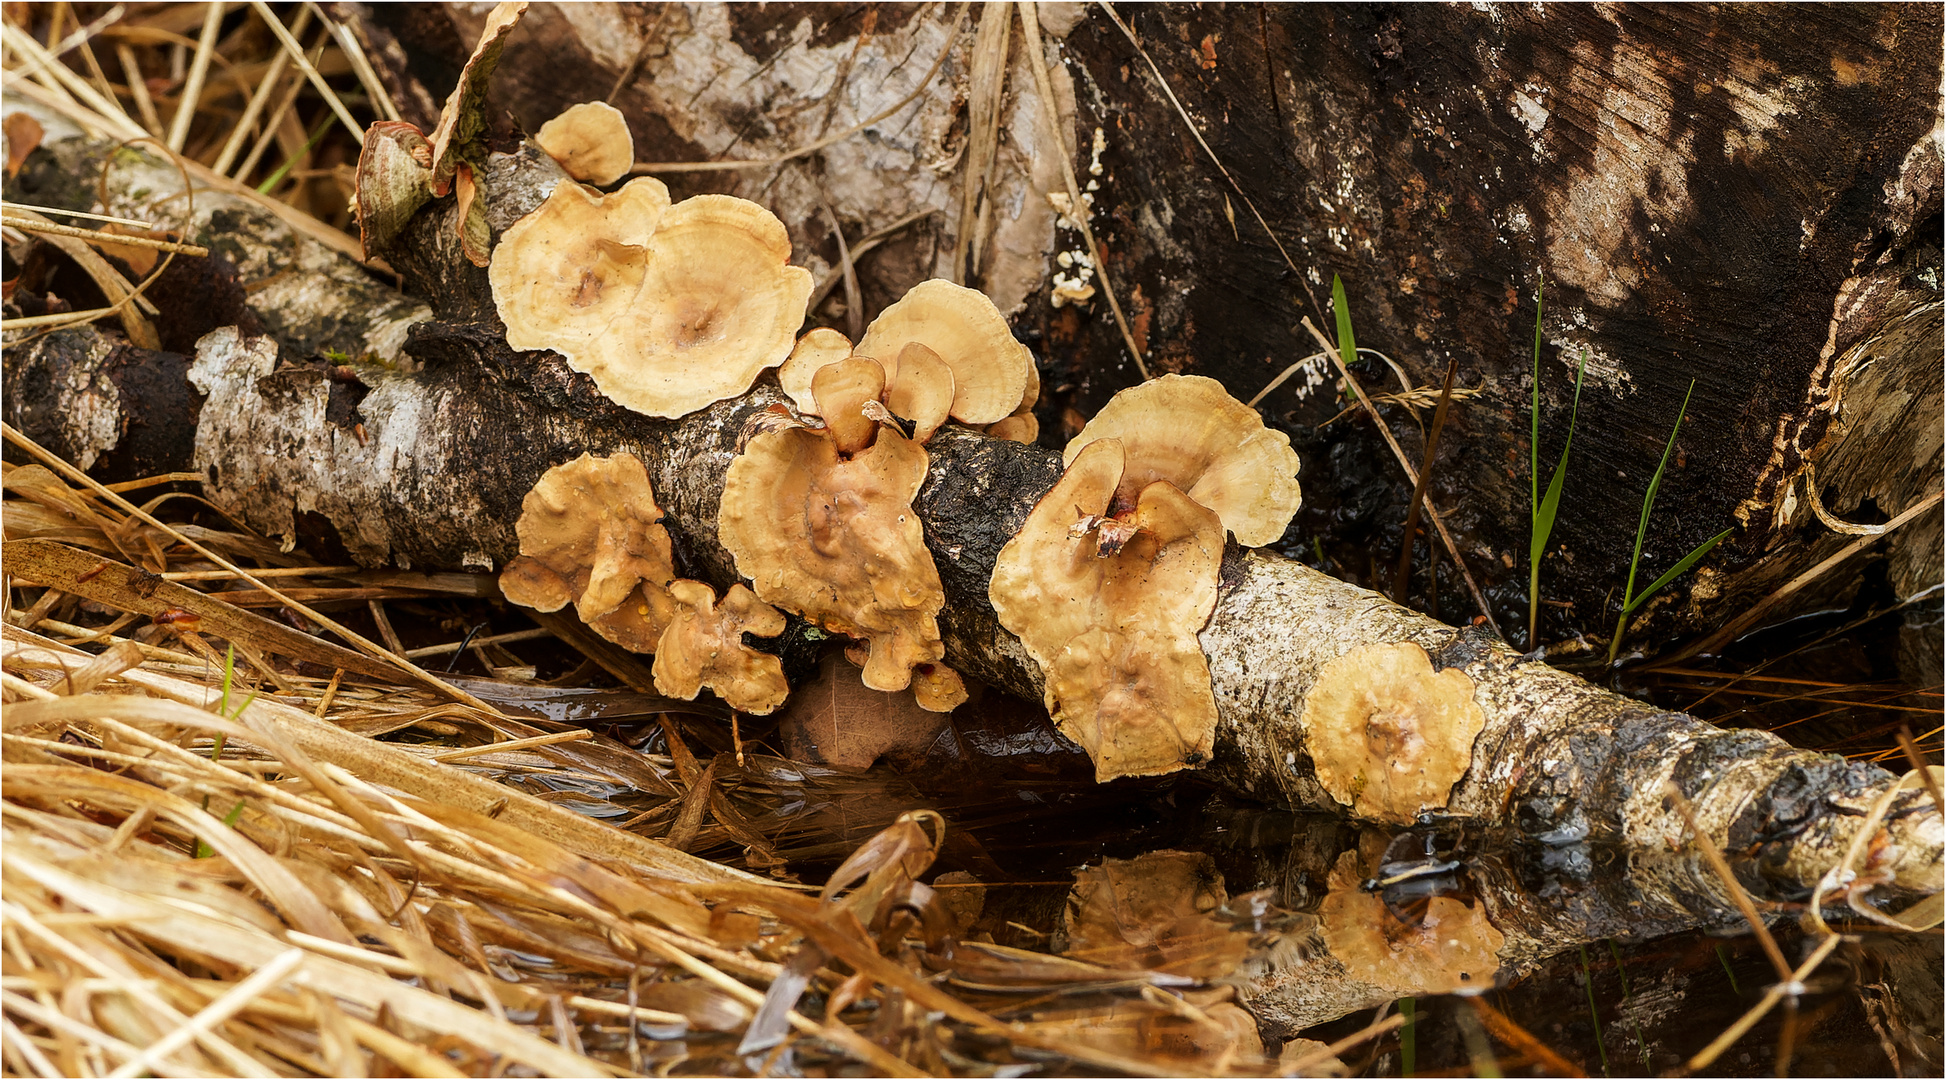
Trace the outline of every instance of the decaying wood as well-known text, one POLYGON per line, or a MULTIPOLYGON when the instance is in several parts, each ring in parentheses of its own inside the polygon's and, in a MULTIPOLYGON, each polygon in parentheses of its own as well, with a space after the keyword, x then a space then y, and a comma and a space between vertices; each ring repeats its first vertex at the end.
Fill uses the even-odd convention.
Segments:
MULTIPOLYGON (((414 282, 415 266, 439 266, 415 284, 437 287, 435 308, 473 321, 423 321, 409 327, 398 363, 368 357, 322 360, 301 350, 318 336, 301 307, 264 313, 278 333, 254 338, 227 327, 204 336, 186 370, 168 356, 115 347, 93 327, 49 334, 7 354, 8 421, 74 461, 104 460, 135 414, 116 387, 134 371, 178 383, 179 415, 141 419, 194 430, 194 444, 164 468, 201 471, 211 501, 265 534, 331 549, 330 562, 493 571, 512 556, 520 500, 547 467, 586 452, 632 451, 648 465, 684 573, 726 587, 736 576, 714 530, 722 482, 747 418, 782 397, 770 378, 749 393, 674 422, 653 421, 610 404, 552 354, 510 352, 486 298, 484 276, 425 245, 450 234, 450 204, 429 205, 390 258, 414 282)), ((1751 886, 1796 895, 1838 864, 1862 814, 1891 781, 1879 768, 1793 749, 1765 732, 1719 730, 1688 716, 1656 710, 1525 658, 1480 632, 1449 627, 1266 551, 1232 551, 1226 556, 1217 611, 1202 635, 1221 716, 1212 776, 1240 794, 1297 808, 1338 809, 1317 784, 1297 718, 1322 665, 1364 644, 1409 641, 1472 679, 1487 722, 1448 811, 1472 821, 1620 845, 1638 853, 1674 851, 1687 843, 1681 818, 1664 803, 1665 784, 1676 786, 1720 848, 1749 857, 1751 886)), ((994 617, 985 592, 996 553, 1058 474, 1058 454, 949 428, 934 440, 932 469, 918 505, 949 601, 942 622, 952 664, 972 678, 1038 700, 1041 674, 994 617)), ((1864 870, 1911 890, 1939 889, 1943 822, 1921 793, 1896 796, 1864 870)), ((197 241, 253 260, 276 223, 240 214, 212 222, 197 241)), ((504 183, 488 185, 501 222, 543 197, 547 171, 496 164, 504 183)), ((348 266, 314 278, 317 311, 344 312, 349 290, 375 288, 348 266)), ((1686 887, 1663 892, 1674 908, 1721 903, 1686 887)), ((402 300, 374 307, 387 320, 402 300)))

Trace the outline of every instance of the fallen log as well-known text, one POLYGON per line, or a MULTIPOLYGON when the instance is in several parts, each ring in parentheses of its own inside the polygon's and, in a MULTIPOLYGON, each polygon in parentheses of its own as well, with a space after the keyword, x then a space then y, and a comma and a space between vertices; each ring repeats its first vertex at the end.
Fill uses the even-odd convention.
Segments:
MULTIPOLYGON (((269 536, 322 548, 331 562, 493 572, 513 556, 520 500, 547 468, 585 452, 634 452, 648 467, 683 573, 726 587, 738 577, 715 532, 723 479, 748 419, 783 398, 769 376, 750 392, 675 421, 655 421, 615 406, 551 353, 516 353, 505 345, 482 273, 458 258, 449 202, 423 208, 387 257, 431 302, 435 318, 410 325, 400 354, 316 357, 289 347, 321 339, 311 321, 330 311, 335 334, 358 336, 358 300, 378 287, 345 264, 272 320, 282 333, 255 337, 225 326, 202 337, 192 359, 134 349, 91 325, 44 335, 6 354, 8 422, 71 461, 106 461, 127 432, 161 427, 189 434, 144 462, 149 469, 199 471, 211 502, 269 536)), ((1247 797, 1293 807, 1345 812, 1345 796, 1326 790, 1314 759, 1317 720, 1305 715, 1321 679, 1379 647, 1418 646, 1434 670, 1461 675, 1484 719, 1478 738, 1465 746, 1445 814, 1537 835, 1572 836, 1649 854, 1684 848, 1689 829, 1666 795, 1672 787, 1693 809, 1697 829, 1738 857, 1754 891, 1796 899, 1842 862, 1861 821, 1894 781, 1879 768, 1795 749, 1767 732, 1721 730, 1687 715, 1658 710, 1522 656, 1480 630, 1450 627, 1272 553, 1232 548, 1226 553, 1216 613, 1201 633, 1220 714, 1210 778, 1247 797)), ((931 472, 916 504, 948 597, 941 621, 950 663, 969 677, 1032 700, 1042 696, 1041 671, 997 621, 986 592, 997 552, 1059 475, 1058 454, 949 427, 933 441, 931 472)), ((1893 793, 1858 876, 1907 891, 1939 890, 1943 821, 1922 792, 1893 793)), ((540 200, 556 176, 529 153, 496 156, 489 182, 495 235, 540 200)), ((289 240, 272 218, 204 210, 197 241, 244 258, 289 240)), ((1709 906, 1706 889, 1668 893, 1674 907, 1709 906)), ((402 301, 392 300, 363 310, 394 319, 402 301)))

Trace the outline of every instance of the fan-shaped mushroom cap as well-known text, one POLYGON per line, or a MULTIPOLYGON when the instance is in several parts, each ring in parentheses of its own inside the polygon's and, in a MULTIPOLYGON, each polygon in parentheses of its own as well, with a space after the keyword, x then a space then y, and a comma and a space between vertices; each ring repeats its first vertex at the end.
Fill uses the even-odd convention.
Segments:
POLYGON ((912 502, 924 480, 929 459, 924 449, 892 430, 881 429, 872 445, 845 461, 823 431, 793 428, 756 434, 727 472, 718 524, 719 538, 762 600, 800 614, 828 630, 867 640, 871 649, 862 680, 874 690, 900 690, 910 684, 913 666, 939 660, 944 651, 935 619, 945 597, 912 502))
POLYGON ((908 343, 918 342, 931 349, 952 372, 956 383, 951 415, 966 424, 989 424, 1007 417, 1020 405, 1033 364, 1027 348, 1014 339, 1003 316, 983 293, 938 278, 920 283, 878 315, 853 351, 882 361, 897 357, 908 343))
POLYGON ((884 403, 895 416, 914 422, 913 440, 924 444, 948 418, 955 394, 954 374, 935 353, 922 343, 914 342, 905 346, 897 359, 896 377, 889 382, 883 397, 884 403))
POLYGON ((1213 744, 1216 708, 1206 659, 1196 636, 1213 611, 1223 542, 1221 521, 1165 481, 1143 488, 1122 532, 1134 532, 1116 549, 1087 535, 1110 510, 1124 469, 1121 442, 1108 438, 1086 448, 1031 513, 1021 531, 1001 551, 988 591, 999 618, 1044 669, 1047 705, 1059 729, 1086 749, 1096 764, 1098 782, 1121 776, 1162 774, 1207 761, 1213 744))
POLYGON ((1425 649, 1408 642, 1363 645, 1324 664, 1305 699, 1301 724, 1320 784, 1337 800, 1365 819, 1407 824, 1423 809, 1446 807, 1452 787, 1470 767, 1473 743, 1484 725, 1484 713, 1474 699, 1474 681, 1456 667, 1434 673, 1425 649))
POLYGON ((820 327, 804 333, 778 372, 780 385, 800 413, 818 415, 812 392, 812 382, 817 370, 852 356, 851 341, 836 329, 820 327))
POLYGON ((507 328, 507 341, 514 349, 551 349, 564 355, 579 371, 587 368, 575 359, 600 352, 623 353, 626 347, 615 330, 624 323, 642 284, 647 243, 670 204, 666 187, 656 179, 644 176, 605 196, 574 182, 559 183, 542 206, 507 229, 491 257, 488 274, 497 309, 507 328))
POLYGON ((1500 965, 1499 953, 1505 937, 1491 924, 1480 904, 1468 905, 1452 896, 1433 896, 1428 902, 1422 919, 1416 924, 1401 923, 1380 897, 1361 888, 1368 862, 1356 849, 1341 853, 1329 877, 1329 887, 1318 913, 1320 933, 1328 949, 1354 979, 1405 995, 1431 995, 1490 988, 1500 965))
POLYGON ((526 496, 516 528, 522 554, 508 563, 500 577, 501 590, 509 601, 548 613, 573 603, 578 616, 610 641, 639 652, 653 651, 671 611, 665 588, 674 578, 670 543, 643 464, 630 453, 603 458, 588 454, 548 470, 526 496))
POLYGON ((610 184, 625 175, 634 162, 632 137, 623 114, 603 101, 573 105, 542 125, 535 137, 537 144, 574 179, 598 185, 610 184))
POLYGON ((911 685, 915 701, 922 710, 937 713, 949 713, 968 700, 968 693, 961 678, 952 668, 935 662, 916 665, 911 685))
POLYGON ((789 691, 780 658, 750 648, 741 638, 745 632, 773 638, 785 630, 785 617, 741 584, 733 585, 720 604, 708 584, 678 579, 668 587, 676 611, 658 644, 653 669, 656 690, 666 695, 693 701, 705 684, 734 709, 759 715, 770 713, 785 701, 789 691))
POLYGON ((511 346, 521 349, 554 349, 617 404, 651 416, 677 417, 747 390, 762 369, 781 363, 790 350, 812 284, 809 272, 786 264, 790 245, 782 224, 761 206, 728 196, 703 194, 670 207, 664 187, 639 177, 611 196, 598 198, 576 184, 561 184, 541 208, 509 229, 494 254, 489 274, 511 346))
POLYGON ((698 195, 669 208, 651 240, 642 286, 623 345, 633 345, 624 356, 591 361, 587 370, 608 397, 627 407, 652 416, 677 417, 746 391, 763 369, 781 364, 791 351, 814 282, 808 270, 787 264, 791 246, 783 224, 763 206, 726 195, 698 195))
POLYGON ((401 121, 377 121, 368 128, 356 171, 355 204, 364 258, 369 259, 392 240, 421 206, 431 199, 431 144, 415 126, 401 121))
POLYGON ((458 82, 444 104, 430 139, 433 173, 431 183, 434 194, 442 197, 448 193, 459 164, 473 153, 485 126, 484 114, 486 89, 509 36, 530 5, 522 1, 498 3, 487 16, 476 45, 462 71, 458 82))
POLYGON ((839 453, 848 458, 872 444, 877 430, 877 421, 865 415, 863 408, 866 403, 879 401, 885 389, 885 372, 877 361, 866 357, 850 357, 841 362, 820 368, 813 377, 813 400, 821 402, 820 413, 825 421, 827 430, 839 453))
POLYGON ((1215 511, 1243 546, 1262 546, 1280 538, 1302 500, 1296 476, 1300 464, 1287 435, 1264 427, 1260 414, 1233 398, 1217 380, 1196 376, 1165 375, 1117 393, 1066 447, 1063 460, 1071 464, 1083 448, 1098 439, 1121 439, 1128 457, 1120 494, 1125 503, 1155 480, 1168 480, 1199 503, 1215 511))
POLYGON ((1030 444, 1037 442, 1039 431, 1038 421, 1033 411, 1040 398, 1041 382, 1037 366, 1030 362, 1028 366, 1028 382, 1020 404, 1012 414, 988 426, 985 431, 990 437, 1030 444))

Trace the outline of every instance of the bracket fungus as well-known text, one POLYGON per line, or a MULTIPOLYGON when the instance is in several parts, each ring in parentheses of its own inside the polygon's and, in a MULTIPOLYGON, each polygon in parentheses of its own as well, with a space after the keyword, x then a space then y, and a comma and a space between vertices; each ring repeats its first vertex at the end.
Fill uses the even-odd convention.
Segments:
POLYGON ((756 714, 769 714, 785 701, 789 691, 780 658, 748 647, 741 636, 745 633, 774 638, 786 629, 785 617, 741 584, 733 585, 719 603, 711 586, 700 582, 679 579, 668 586, 675 612, 659 641, 652 671, 657 690, 666 695, 692 701, 706 685, 735 710, 756 714))
POLYGON ((1486 720, 1474 697, 1474 681, 1456 667, 1434 673, 1427 652, 1415 643, 1401 642, 1363 645, 1324 664, 1306 697, 1300 723, 1321 786, 1362 819, 1407 824, 1422 810, 1445 808, 1452 788, 1470 767, 1473 744, 1486 720))
POLYGON ((608 640, 636 652, 653 652, 674 611, 667 587, 674 578, 670 542, 644 466, 633 454, 623 453, 604 458, 588 454, 548 470, 525 497, 516 527, 521 555, 508 563, 500 576, 501 591, 510 602, 551 613, 573 602, 580 618, 608 640))
POLYGON ((782 223, 762 206, 727 195, 699 195, 671 206, 663 184, 643 176, 604 197, 576 183, 562 182, 538 209, 508 229, 493 253, 488 275, 510 345, 517 349, 551 349, 594 380, 601 392, 617 404, 650 416, 676 418, 747 390, 763 369, 781 364, 790 352, 813 284, 808 270, 788 265, 790 243, 782 223))
POLYGON ((530 5, 525 2, 500 3, 489 13, 475 48, 440 113, 431 137, 408 122, 379 120, 365 132, 356 173, 353 207, 361 230, 362 256, 369 260, 385 248, 420 207, 433 198, 456 192, 458 204, 457 231, 463 252, 475 265, 487 266, 490 231, 476 183, 475 164, 484 159, 485 91, 507 38, 530 5))
POLYGON ((1196 635, 1214 610, 1224 533, 1219 518, 1164 480, 1143 487, 1133 505, 1119 501, 1118 489, 1125 472, 1121 441, 1105 438, 1084 449, 1000 553, 988 591, 1002 625, 1017 636, 1045 674, 1046 703, 1059 729, 1084 748, 1096 764, 1097 780, 1166 773, 1208 761, 1218 716, 1207 661, 1196 635))
POLYGON ((861 678, 874 690, 902 690, 912 683, 915 666, 937 663, 945 654, 936 619, 945 595, 912 504, 925 478, 930 457, 921 445, 864 414, 884 390, 884 370, 873 360, 853 358, 816 371, 814 392, 827 410, 827 428, 788 427, 755 433, 727 472, 718 520, 719 539, 762 600, 800 614, 825 629, 867 641, 870 650, 861 678))
POLYGON ((633 140, 626 121, 621 111, 604 102, 588 102, 572 106, 542 125, 535 137, 535 142, 575 180, 597 185, 608 185, 626 175, 633 163, 633 140))
POLYGON ((1243 546, 1261 546, 1279 540, 1302 501, 1296 477, 1300 464, 1286 434, 1265 427, 1257 411, 1231 397, 1219 381, 1201 376, 1165 375, 1117 393, 1066 447, 1063 460, 1070 466, 1083 448, 1100 439, 1121 439, 1128 461, 1118 497, 1127 501, 1153 481, 1168 480, 1217 515, 1243 546))

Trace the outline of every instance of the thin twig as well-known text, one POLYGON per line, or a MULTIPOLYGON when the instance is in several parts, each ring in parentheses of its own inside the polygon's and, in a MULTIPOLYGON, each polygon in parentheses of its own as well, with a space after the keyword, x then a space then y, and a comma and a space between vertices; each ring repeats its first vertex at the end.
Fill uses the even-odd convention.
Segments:
POLYGON ((851 252, 843 235, 841 224, 828 203, 820 201, 820 209, 831 228, 839 250, 841 273, 845 291, 847 333, 854 342, 862 338, 864 327, 864 317, 862 297, 851 252))
POLYGON ((1946 814, 1946 800, 1942 800, 1942 791, 1935 777, 1922 756, 1913 738, 1909 725, 1902 725, 1896 734, 1902 751, 1908 759, 1913 769, 1917 772, 1926 791, 1934 803, 1936 813, 1946 814))
POLYGON ((697 162, 636 162, 629 172, 636 174, 711 171, 729 171, 769 167, 811 154, 871 127, 895 114, 917 99, 926 89, 956 45, 960 27, 971 4, 969 0, 963 0, 946 35, 940 54, 910 94, 885 110, 853 126, 781 155, 763 159, 697 162))
POLYGON ((1687 1075, 1708 1067, 1726 1050, 1744 1035, 1787 995, 1796 996, 1804 991, 1803 983, 1839 944, 1842 938, 1834 934, 1824 938, 1800 967, 1789 974, 1786 981, 1775 984, 1767 990, 1763 999, 1672 1075, 1687 1075))
POLYGON ((1410 567, 1418 521, 1438 446, 1452 396, 1457 369, 1457 359, 1450 359, 1430 431, 1427 435, 1420 473, 1410 500, 1403 532, 1402 547, 1398 566, 1393 578, 1392 587, 1395 601, 1403 604, 1410 577, 1410 567))
MULTIPOLYGON (((290 58, 290 54, 280 49, 269 61, 241 116, 235 123, 221 151, 211 167, 216 173, 228 175, 244 142, 276 87, 281 82, 290 58)), ((293 36, 300 35, 306 31, 312 15, 310 6, 300 10, 291 28, 293 36)))
POLYGON ((1754 903, 1709 835, 1698 824, 1691 806, 1678 787, 1673 782, 1665 784, 1664 797, 1672 802, 1683 818, 1706 861, 1721 880, 1752 930, 1780 978, 1787 981, 1792 978, 1792 971, 1780 948, 1756 909, 1754 903))
POLYGON ((51 469, 91 490, 122 511, 162 531, 176 541, 192 549, 221 568, 232 571, 287 607, 374 657, 397 665, 429 687, 491 716, 501 715, 498 710, 471 694, 450 684, 308 606, 289 597, 208 547, 158 519, 117 494, 109 491, 94 479, 15 429, 11 424, 0 423, 0 435, 51 469))
MULTIPOLYGON (((1156 82, 1192 135, 1235 192, 1244 202, 1259 225, 1271 239, 1291 272, 1302 285, 1305 280, 1290 255, 1250 198, 1212 149, 1171 88, 1158 67, 1140 43, 1130 28, 1106 0, 1100 0, 1100 6, 1143 59, 1156 82)), ((1312 306, 1322 312, 1313 295, 1312 306)), ((1309 284, 1304 284, 1305 292, 1310 296, 1309 284)))
POLYGON ((504 751, 520 750, 568 742, 581 741, 593 738, 594 732, 584 729, 575 729, 567 731, 452 750, 430 755, 431 760, 446 763, 466 758, 504 751))
POLYGON ((1059 158, 1070 202, 1069 217, 1088 244, 1095 271, 1118 329, 1143 381, 1147 381, 1150 375, 1144 354, 1134 338, 1112 286, 1103 252, 1090 227, 1088 206, 1083 199, 1073 169, 1074 152, 1068 151, 1066 135, 1062 130, 1040 35, 1037 7, 1034 0, 1019 0, 1029 64, 1035 78, 1045 120, 1062 151, 1059 158))
POLYGON ((316 14, 336 40, 342 53, 346 56, 372 104, 373 109, 384 119, 398 122, 401 117, 387 89, 377 75, 356 36, 348 25, 331 20, 320 11, 315 3, 306 0, 305 10, 316 14))
MULTIPOLYGON (((1675 664, 1700 654, 1714 652, 1739 637, 1755 625, 1780 603, 1879 539, 1875 536, 1862 536, 1776 590, 1709 636, 1659 659, 1658 665, 1675 664)), ((1941 503, 1942 492, 1935 492, 1884 524, 1883 532, 1888 533, 1941 503)))
MULTIPOLYGON (((854 265, 867 253, 886 242, 890 237, 907 226, 937 212, 935 208, 924 208, 907 215, 869 235, 850 248, 850 253, 854 265)), ((806 305, 806 311, 816 311, 829 293, 843 281, 842 268, 833 271, 824 278, 813 291, 806 305)))
MULTIPOLYGON (((1410 481, 1417 485, 1418 474, 1377 410, 1376 406, 1344 363, 1337 350, 1306 315, 1300 323, 1327 353, 1341 375, 1372 417, 1376 428, 1395 456, 1410 481)), ((1429 500, 1425 505, 1425 510, 1481 612, 1482 616, 1495 634, 1504 638, 1483 594, 1477 585, 1435 506, 1429 500)))
POLYGON ((24 231, 82 239, 94 243, 103 243, 148 248, 199 257, 208 257, 209 251, 206 247, 144 237, 110 233, 47 222, 42 222, 14 214, 0 214, 0 224, 15 227, 24 231))
POLYGON ((79 211, 12 202, 0 202, 0 212, 8 210, 27 211, 44 215, 50 214, 60 216, 73 217, 153 230, 161 228, 157 223, 79 211))
POLYGON ((144 127, 154 136, 160 137, 162 133, 162 124, 132 48, 124 42, 117 42, 115 46, 116 56, 123 70, 124 77, 144 127))

